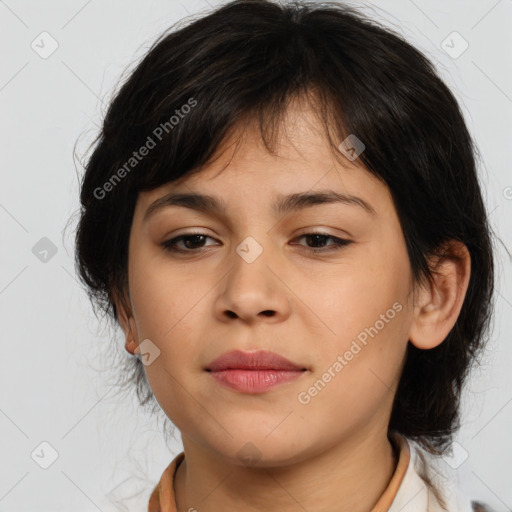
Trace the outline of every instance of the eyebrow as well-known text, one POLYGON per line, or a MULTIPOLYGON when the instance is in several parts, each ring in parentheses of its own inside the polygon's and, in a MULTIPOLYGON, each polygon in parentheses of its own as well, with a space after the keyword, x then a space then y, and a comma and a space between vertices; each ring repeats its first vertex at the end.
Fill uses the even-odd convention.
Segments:
MULTIPOLYGON (((281 215, 291 212, 300 210, 317 205, 338 203, 360 207, 369 214, 375 216, 377 211, 366 201, 358 197, 329 190, 322 191, 294 193, 287 195, 280 195, 271 207, 275 215, 281 215)), ((166 207, 173 206, 183 207, 206 213, 212 213, 225 215, 227 210, 227 205, 222 199, 209 195, 194 193, 175 193, 171 192, 153 202, 145 212, 143 221, 146 221, 157 212, 166 207)))

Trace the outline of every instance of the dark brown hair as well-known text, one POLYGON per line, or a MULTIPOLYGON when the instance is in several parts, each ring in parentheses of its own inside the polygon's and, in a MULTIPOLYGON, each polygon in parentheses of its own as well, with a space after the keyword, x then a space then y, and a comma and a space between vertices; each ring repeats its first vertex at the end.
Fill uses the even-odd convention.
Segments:
MULTIPOLYGON (((256 120, 269 152, 291 97, 308 98, 314 105, 335 154, 341 155, 337 145, 352 133, 366 145, 358 160, 389 188, 403 230, 415 283, 424 283, 433 277, 427 258, 442 252, 444 242, 455 239, 467 245, 471 258, 471 279, 459 318, 444 342, 432 350, 419 350, 409 343, 405 363, 394 403, 389 428, 415 440, 434 453, 444 449, 459 425, 459 404, 462 386, 483 344, 490 319, 494 269, 491 234, 476 171, 477 152, 456 99, 427 58, 399 35, 341 3, 297 2, 279 4, 263 0, 236 0, 160 35, 117 92, 107 111, 102 128, 86 164, 81 189, 81 211, 76 237, 76 261, 79 274, 94 304, 115 321, 119 318, 112 298, 127 294, 128 238, 138 192, 149 190, 192 173, 209 160, 225 137, 245 120, 256 120), (144 158, 132 160, 134 151, 149 143, 148 136, 155 144, 144 158)), ((140 404, 154 401, 141 361, 130 358, 140 404)))

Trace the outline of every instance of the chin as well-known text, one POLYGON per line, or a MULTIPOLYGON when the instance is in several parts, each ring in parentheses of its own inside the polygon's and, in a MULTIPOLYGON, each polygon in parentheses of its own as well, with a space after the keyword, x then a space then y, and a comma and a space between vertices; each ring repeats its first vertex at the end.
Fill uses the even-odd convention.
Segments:
POLYGON ((222 457, 229 459, 230 463, 242 467, 255 467, 259 468, 272 467, 282 467, 299 462, 307 457, 303 451, 298 452, 297 446, 300 445, 300 439, 295 441, 289 438, 286 440, 278 436, 274 439, 270 439, 265 432, 258 436, 236 436, 236 438, 227 440, 226 445, 213 447, 222 457))

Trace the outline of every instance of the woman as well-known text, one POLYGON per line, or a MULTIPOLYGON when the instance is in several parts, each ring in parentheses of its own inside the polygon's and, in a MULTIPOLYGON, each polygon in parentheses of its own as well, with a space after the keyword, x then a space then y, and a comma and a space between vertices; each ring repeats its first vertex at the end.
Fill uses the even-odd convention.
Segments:
POLYGON ((156 401, 181 434, 184 450, 167 467, 149 499, 148 512, 239 510, 378 511, 468 511, 471 505, 438 475, 436 460, 448 454, 458 425, 460 393, 471 365, 484 344, 493 293, 492 241, 476 171, 473 143, 456 100, 425 56, 397 35, 342 4, 288 3, 237 0, 164 35, 157 40, 113 99, 87 165, 81 191, 82 212, 76 241, 78 270, 91 295, 124 330, 126 352, 133 354, 134 378, 141 404, 156 401))

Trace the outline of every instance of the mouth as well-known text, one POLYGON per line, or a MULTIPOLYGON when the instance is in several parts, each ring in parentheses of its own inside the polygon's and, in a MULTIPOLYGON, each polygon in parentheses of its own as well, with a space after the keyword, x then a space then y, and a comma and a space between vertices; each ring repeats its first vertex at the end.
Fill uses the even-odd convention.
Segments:
POLYGON ((266 392, 279 385, 292 381, 308 373, 309 369, 301 365, 296 364, 275 353, 266 351, 251 352, 233 351, 222 355, 207 366, 205 370, 211 374, 215 381, 226 387, 240 392, 253 394, 266 392))

